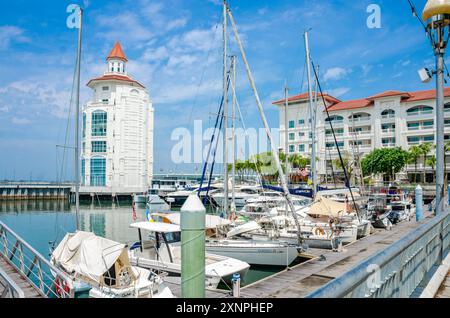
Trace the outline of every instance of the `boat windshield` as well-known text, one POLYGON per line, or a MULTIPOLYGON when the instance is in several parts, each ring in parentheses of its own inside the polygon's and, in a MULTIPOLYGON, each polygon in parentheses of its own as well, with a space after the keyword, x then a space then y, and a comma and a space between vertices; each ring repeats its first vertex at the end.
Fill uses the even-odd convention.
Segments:
POLYGON ((181 232, 175 232, 171 233, 167 233, 165 234, 167 243, 169 243, 169 244, 181 242, 181 232))

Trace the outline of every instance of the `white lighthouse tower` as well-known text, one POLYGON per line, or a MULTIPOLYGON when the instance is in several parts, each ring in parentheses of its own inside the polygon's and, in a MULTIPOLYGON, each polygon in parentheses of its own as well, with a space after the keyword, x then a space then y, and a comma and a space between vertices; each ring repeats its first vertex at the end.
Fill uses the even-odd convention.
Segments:
POLYGON ((87 86, 93 90, 92 100, 83 107, 82 152, 82 193, 101 194, 126 195, 146 192, 150 186, 153 174, 153 143, 154 111, 149 95, 144 86, 127 74, 127 59, 119 42, 117 42, 107 58, 107 70, 101 77, 90 80, 87 86))

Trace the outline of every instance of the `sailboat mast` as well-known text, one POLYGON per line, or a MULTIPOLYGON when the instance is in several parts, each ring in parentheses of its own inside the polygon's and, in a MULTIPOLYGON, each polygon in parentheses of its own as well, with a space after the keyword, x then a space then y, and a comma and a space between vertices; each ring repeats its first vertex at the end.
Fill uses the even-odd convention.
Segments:
MULTIPOLYGON (((285 87, 285 138, 285 161, 286 179, 287 185, 289 188, 290 180, 289 157, 289 143, 288 138, 289 134, 288 129, 289 128, 288 121, 288 106, 289 102, 288 98, 289 94, 289 90, 288 85, 286 80, 285 87)), ((288 213, 289 207, 288 202, 286 202, 286 214, 288 213)))
MULTIPOLYGON (((316 132, 317 122, 318 102, 318 82, 319 81, 315 80, 315 86, 314 93, 315 91, 313 114, 313 119, 314 137, 312 141, 313 148, 316 152, 317 150, 317 141, 316 136, 317 136, 316 132)), ((317 166, 316 169, 312 171, 315 175, 315 179, 317 184, 317 166)), ((319 74, 319 65, 317 65, 316 70, 317 74, 319 74)), ((315 190, 316 191, 318 191, 318 186, 316 183, 315 190)), ((317 164, 316 160, 313 161, 317 164)))
POLYGON ((311 166, 313 189, 313 195, 314 197, 317 190, 316 165, 316 147, 315 142, 316 138, 315 127, 315 119, 313 107, 313 92, 311 80, 311 62, 310 57, 309 42, 308 31, 305 31, 304 35, 306 55, 307 72, 308 80, 308 84, 309 102, 310 106, 309 107, 311 126, 312 147, 311 154, 311 166))
POLYGON ((224 101, 223 105, 224 109, 224 125, 223 148, 224 176, 224 212, 227 213, 229 205, 228 198, 229 191, 228 186, 229 173, 228 172, 228 133, 228 84, 227 86, 228 78, 228 74, 227 37, 227 4, 225 0, 223 2, 223 89, 224 101))
POLYGON ((236 91, 236 70, 237 62, 236 57, 237 56, 233 55, 231 60, 232 64, 232 84, 233 88, 232 103, 232 149, 233 156, 232 167, 232 195, 231 212, 234 213, 236 212, 236 194, 235 196, 236 188, 236 162, 237 158, 236 131, 236 106, 237 102, 236 91))
POLYGON ((79 134, 80 116, 80 78, 81 62, 82 40, 83 11, 81 7, 79 9, 80 19, 79 17, 78 36, 78 40, 77 57, 76 68, 75 83, 76 87, 75 92, 75 105, 76 109, 75 114, 75 156, 74 160, 75 170, 75 187, 76 197, 75 201, 76 207, 76 226, 78 231, 80 228, 79 212, 80 208, 79 192, 80 188, 80 138, 79 134))
POLYGON ((281 182, 284 194, 293 216, 297 229, 298 229, 297 234, 298 242, 300 245, 303 241, 301 230, 301 226, 293 203, 292 198, 287 185, 287 180, 282 168, 277 150, 264 111, 261 100, 259 96, 253 76, 241 41, 234 18, 227 5, 227 10, 239 50, 240 50, 250 84, 255 97, 257 106, 269 141, 271 147, 272 155, 275 165, 279 174, 280 182, 281 182))

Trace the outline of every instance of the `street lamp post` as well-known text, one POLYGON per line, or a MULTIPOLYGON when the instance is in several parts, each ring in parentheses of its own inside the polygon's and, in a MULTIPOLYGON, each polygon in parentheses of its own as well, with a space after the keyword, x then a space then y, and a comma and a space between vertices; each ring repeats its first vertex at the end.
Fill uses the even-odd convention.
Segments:
POLYGON ((436 109, 436 194, 436 208, 435 213, 438 214, 443 212, 444 195, 445 191, 444 184, 444 158, 445 154, 444 143, 444 56, 448 41, 450 18, 450 0, 428 0, 423 12, 423 20, 427 23, 426 27, 430 37, 435 55, 436 59, 436 98, 437 102, 436 109))

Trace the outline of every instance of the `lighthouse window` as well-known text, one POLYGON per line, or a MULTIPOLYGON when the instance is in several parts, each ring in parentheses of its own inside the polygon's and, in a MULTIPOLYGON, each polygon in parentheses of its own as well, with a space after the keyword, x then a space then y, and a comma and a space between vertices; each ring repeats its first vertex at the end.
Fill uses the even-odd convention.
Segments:
POLYGON ((92 141, 92 153, 106 153, 106 141, 92 141))
POLYGON ((107 113, 103 111, 97 111, 92 113, 92 136, 95 137, 99 137, 106 136, 107 128, 107 113))
POLYGON ((92 158, 90 164, 90 185, 93 186, 105 186, 106 184, 106 159, 104 158, 92 158))

